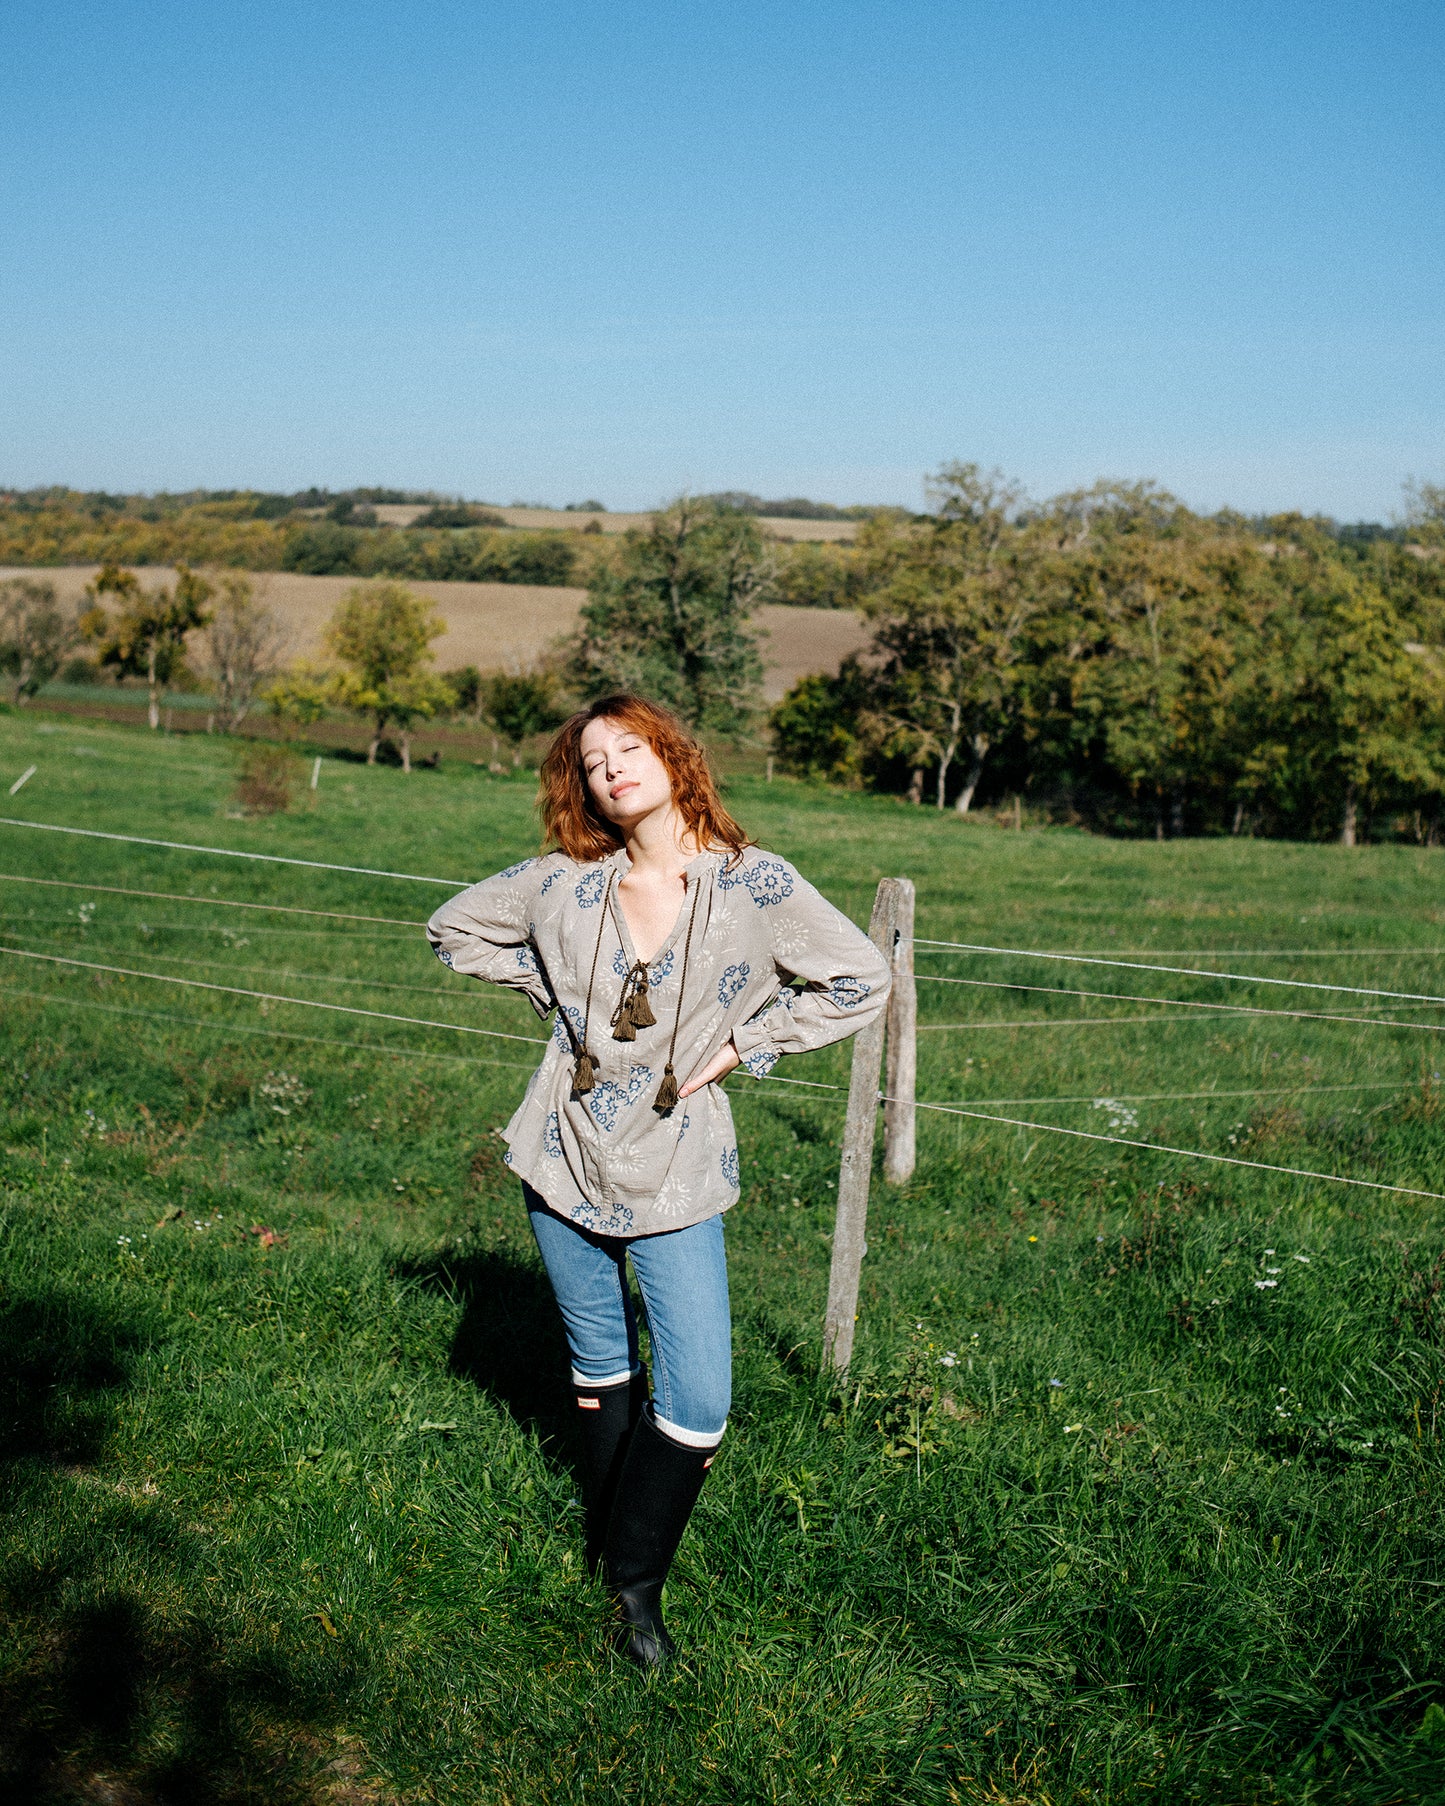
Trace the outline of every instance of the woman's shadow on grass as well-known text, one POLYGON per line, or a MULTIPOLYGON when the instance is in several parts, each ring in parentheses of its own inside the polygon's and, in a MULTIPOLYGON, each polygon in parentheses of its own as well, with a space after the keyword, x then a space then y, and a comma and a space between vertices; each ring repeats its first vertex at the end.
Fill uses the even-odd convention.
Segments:
POLYGON ((573 1410, 569 1385, 570 1358, 551 1287, 541 1266, 503 1248, 417 1259, 398 1267, 398 1275, 452 1300, 461 1309, 448 1358, 449 1371, 471 1382, 501 1405, 519 1426, 534 1433, 548 1455, 575 1461, 573 1410))

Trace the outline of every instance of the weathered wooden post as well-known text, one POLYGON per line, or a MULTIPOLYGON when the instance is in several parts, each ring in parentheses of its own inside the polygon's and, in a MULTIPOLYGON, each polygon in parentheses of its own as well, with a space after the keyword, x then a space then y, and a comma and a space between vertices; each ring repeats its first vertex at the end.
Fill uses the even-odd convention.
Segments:
MULTIPOLYGON (((849 1098, 842 1140, 837 1207, 824 1335, 824 1366, 843 1372, 851 1359, 862 1260, 886 1021, 880 1017, 854 1037, 849 1098)), ((903 890, 908 892, 910 920, 913 887, 907 880, 883 879, 878 886, 868 934, 882 954, 893 963, 903 890)))
POLYGON ((913 946, 914 933, 915 889, 910 879, 890 880, 897 888, 896 916, 890 957, 892 984, 886 1020, 886 1040, 883 1176, 889 1183, 903 1184, 912 1176, 916 1162, 916 1046, 917 1004, 913 946))

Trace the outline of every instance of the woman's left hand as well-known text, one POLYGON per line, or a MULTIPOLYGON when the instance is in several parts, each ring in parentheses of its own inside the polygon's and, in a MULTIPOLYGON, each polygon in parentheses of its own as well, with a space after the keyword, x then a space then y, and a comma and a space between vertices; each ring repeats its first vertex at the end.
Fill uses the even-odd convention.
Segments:
POLYGON ((722 1078, 740 1064, 740 1057, 730 1038, 718 1051, 679 1091, 679 1098, 684 1099, 708 1085, 722 1078))

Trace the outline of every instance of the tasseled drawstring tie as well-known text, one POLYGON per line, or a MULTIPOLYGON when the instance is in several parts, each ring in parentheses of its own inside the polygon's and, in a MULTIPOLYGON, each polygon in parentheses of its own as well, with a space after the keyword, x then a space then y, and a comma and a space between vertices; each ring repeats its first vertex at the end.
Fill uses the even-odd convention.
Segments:
POLYGON ((679 1103, 679 1088, 674 1071, 676 1044, 683 1006, 691 943, 697 910, 700 887, 694 882, 692 903, 686 936, 670 1045, 663 1078, 653 1105, 654 1110, 661 1115, 669 1114, 679 1103))
POLYGON ((636 961, 626 974, 617 1006, 611 1019, 614 1040, 629 1042, 634 1040, 638 1029, 654 1026, 656 1021, 648 997, 649 979, 648 969, 642 961, 636 961))
POLYGON ((588 1047, 591 1005, 597 967, 606 922, 613 874, 609 872, 599 916, 599 927, 590 971, 580 1039, 564 1011, 562 1015, 572 1045, 575 1058, 572 1091, 574 1097, 585 1096, 595 1088, 595 1063, 588 1047))

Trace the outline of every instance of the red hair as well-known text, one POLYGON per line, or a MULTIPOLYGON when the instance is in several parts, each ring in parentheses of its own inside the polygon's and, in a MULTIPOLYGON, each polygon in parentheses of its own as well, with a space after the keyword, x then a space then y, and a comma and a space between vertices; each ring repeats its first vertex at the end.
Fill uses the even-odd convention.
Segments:
POLYGON ((580 741, 589 723, 604 718, 645 738, 668 771, 674 802, 690 834, 702 849, 727 848, 735 859, 752 842, 722 804, 702 747, 670 710, 634 694, 620 693, 598 699, 569 718, 557 732, 541 764, 538 805, 547 845, 582 863, 607 857, 622 845, 621 832, 598 811, 582 770, 580 741))

